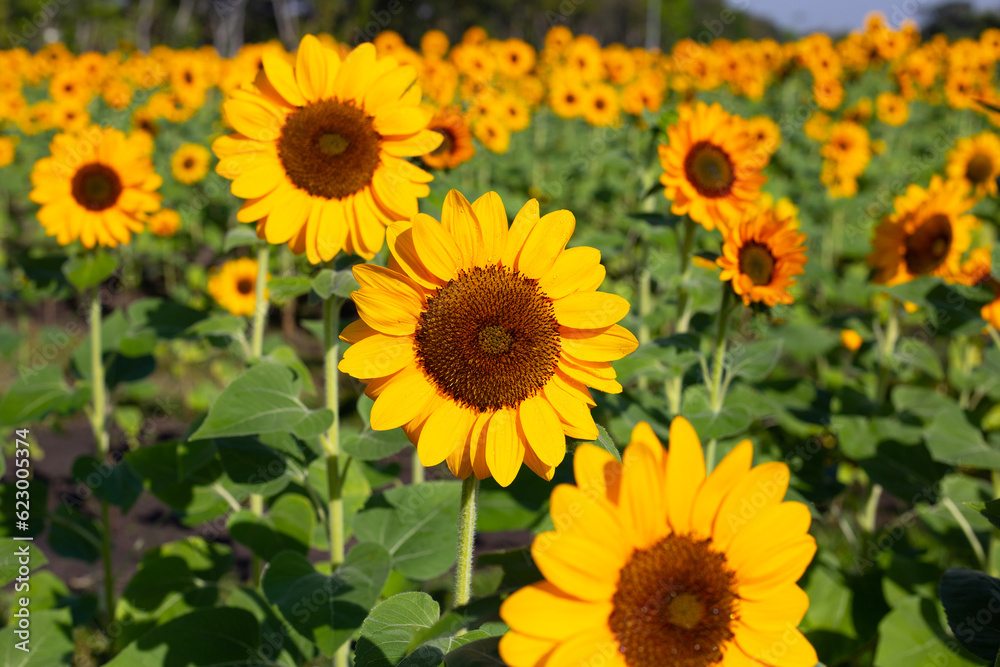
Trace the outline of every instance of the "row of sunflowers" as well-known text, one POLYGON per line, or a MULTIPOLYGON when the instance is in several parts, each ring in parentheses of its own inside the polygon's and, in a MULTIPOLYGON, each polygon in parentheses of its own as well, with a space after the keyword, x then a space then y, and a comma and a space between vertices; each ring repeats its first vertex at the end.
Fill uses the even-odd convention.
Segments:
POLYGON ((67 471, 75 492, 58 496, 37 476, 18 487, 38 513, 21 529, 5 505, 3 531, 39 537, 32 565, 57 557, 100 565, 82 587, 34 572, 34 649, 20 648, 14 601, 4 601, 0 653, 10 664, 354 665, 660 666, 971 665, 998 659, 990 591, 1000 589, 1000 339, 1000 282, 994 276, 997 208, 1000 29, 952 42, 873 15, 862 29, 836 41, 818 33, 793 42, 682 39, 668 54, 610 44, 554 26, 540 48, 471 28, 457 44, 433 29, 412 49, 390 30, 354 47, 308 34, 291 54, 278 43, 246 45, 231 59, 207 49, 76 55, 60 44, 0 52, 0 104, 4 298, 18 323, 0 327, 3 358, 11 360, 0 416, 33 458, 45 456, 47 435, 85 415, 95 448, 67 471), (134 568, 116 550, 149 497, 190 533, 135 549, 134 568), (86 327, 33 323, 30 317, 57 299, 86 327), (182 406, 164 409, 161 394, 179 392, 182 406))

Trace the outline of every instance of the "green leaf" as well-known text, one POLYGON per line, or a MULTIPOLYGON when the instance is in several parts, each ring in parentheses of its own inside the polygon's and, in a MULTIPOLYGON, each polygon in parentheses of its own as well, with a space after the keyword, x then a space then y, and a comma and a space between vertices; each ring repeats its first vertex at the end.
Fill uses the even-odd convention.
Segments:
POLYGON ((883 618, 878 626, 879 641, 876 650, 874 664, 884 667, 912 667, 916 665, 933 665, 943 667, 970 667, 979 664, 949 648, 954 642, 944 630, 941 617, 942 613, 941 607, 936 602, 918 595, 913 595, 900 600, 888 615, 883 618))
POLYGON ((942 575, 940 583, 940 595, 952 633, 965 649, 985 660, 993 660, 1000 650, 1000 615, 992 609, 1000 610, 1000 580, 981 572, 958 568, 950 568, 942 575), (977 619, 975 624, 970 623, 968 619, 977 619))
POLYGON ((52 548, 57 554, 66 558, 78 559, 90 563, 96 562, 100 555, 101 543, 98 528, 92 520, 67 504, 62 502, 51 516, 51 527, 49 535, 49 541, 52 548))
POLYGON ((331 269, 324 269, 317 274, 312 283, 312 288, 323 300, 328 299, 335 295, 342 298, 348 298, 352 292, 358 290, 360 286, 355 279, 350 269, 335 271, 331 269))
POLYGON ((689 420, 703 442, 713 438, 718 439, 735 436, 742 433, 749 427, 753 420, 752 414, 746 406, 738 405, 724 404, 718 413, 714 412, 710 405, 707 391, 704 386, 694 385, 684 390, 682 405, 682 415, 689 420))
POLYGON ((445 657, 445 667, 504 667, 505 664, 499 655, 499 647, 500 637, 487 637, 463 645, 449 653, 445 657))
POLYGON ((229 517, 228 528, 233 538, 250 548, 253 553, 265 561, 270 561, 281 551, 286 550, 304 554, 308 552, 315 521, 315 511, 311 503, 305 497, 295 494, 285 494, 278 498, 262 518, 248 511, 240 511, 229 517))
POLYGON ((40 420, 53 411, 58 411, 69 403, 73 393, 64 380, 62 371, 57 364, 50 364, 37 371, 29 371, 24 377, 13 382, 0 400, 0 425, 22 426, 40 420))
POLYGON ((113 255, 99 251, 91 253, 86 253, 68 260, 62 267, 62 271, 70 283, 80 292, 101 283, 113 274, 117 267, 117 260, 113 255))
POLYGON ((28 643, 22 646, 28 650, 24 651, 18 648, 18 643, 24 640, 15 634, 16 627, 12 624, 0 630, 0 663, 5 667, 51 667, 71 664, 74 650, 74 642, 72 636, 73 625, 70 610, 66 608, 43 611, 31 611, 29 606, 30 620, 30 635, 28 643))
POLYGON ((297 396, 294 373, 285 366, 271 362, 262 362, 248 370, 226 387, 210 410, 201 426, 189 439, 194 440, 291 431, 310 415, 310 411, 297 396))
POLYGON ((264 574, 262 585, 266 598, 279 609, 285 621, 316 644, 324 654, 330 655, 354 634, 361 625, 376 601, 389 575, 391 558, 384 548, 377 544, 361 542, 352 548, 332 577, 316 571, 303 554, 288 551, 280 553, 273 558, 264 574))
POLYGON ((246 318, 227 314, 219 314, 204 319, 191 326, 185 331, 185 335, 194 336, 220 336, 232 338, 238 338, 245 335, 247 325, 246 318))
POLYGON ((189 667, 231 667, 238 664, 261 664, 265 662, 260 654, 260 626, 253 614, 243 609, 216 607, 195 610, 159 626, 130 644, 117 656, 106 664, 110 667, 162 667, 166 665, 189 667))
POLYGON ((984 503, 976 503, 970 502, 964 503, 968 506, 981 514, 995 527, 1000 528, 1000 499, 988 501, 984 503))
POLYGON ((439 604, 424 592, 409 592, 396 595, 378 604, 364 621, 355 653, 355 667, 394 667, 399 664, 408 667, 438 667, 445 653, 434 646, 415 646, 422 632, 426 631, 438 621, 440 615, 439 604))
POLYGON ((121 508, 123 512, 128 512, 138 499, 143 489, 142 479, 125 458, 115 464, 101 463, 94 457, 85 455, 77 458, 72 465, 72 474, 77 481, 89 488, 96 497, 121 508))
POLYGON ((225 253, 235 248, 250 245, 255 245, 259 240, 252 225, 242 224, 227 231, 223 243, 223 252, 225 253))
POLYGON ((27 548, 28 552, 27 561, 27 566, 33 571, 43 566, 48 562, 46 557, 42 551, 29 541, 16 541, 10 538, 0 539, 0 586, 5 586, 19 576, 19 570, 22 565, 21 559, 26 557, 20 553, 22 548, 27 548))
POLYGON ((358 539, 382 544, 392 557, 392 567, 405 576, 417 580, 427 580, 441 575, 454 564, 457 545, 457 534, 454 528, 458 518, 460 483, 442 481, 394 488, 372 499, 368 509, 356 514, 353 525, 358 539))
POLYGON ((275 277, 268 281, 268 290, 271 299, 281 301, 300 296, 309 293, 312 288, 312 281, 308 276, 295 275, 297 276, 275 277))
POLYGON ((410 444, 405 432, 400 428, 383 431, 373 430, 370 425, 370 414, 374 401, 363 394, 358 398, 357 411, 364 425, 360 433, 347 435, 342 439, 341 446, 346 453, 360 460, 379 460, 394 454, 410 444))
POLYGON ((597 446, 612 454, 616 460, 621 461, 621 454, 618 448, 605 428, 601 425, 597 423, 598 437, 595 441, 581 440, 577 440, 573 439, 569 444, 574 452, 581 444, 592 444, 597 446))
POLYGON ((727 368, 730 375, 742 377, 751 382, 759 382, 765 380, 777 364, 781 355, 784 341, 780 339, 771 339, 734 346, 726 355, 727 368))

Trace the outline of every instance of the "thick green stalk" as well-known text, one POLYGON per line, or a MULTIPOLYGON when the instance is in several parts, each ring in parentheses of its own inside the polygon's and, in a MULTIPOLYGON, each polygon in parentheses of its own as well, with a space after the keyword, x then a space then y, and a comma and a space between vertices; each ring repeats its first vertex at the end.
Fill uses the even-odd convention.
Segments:
POLYGON ((887 398, 890 380, 892 374, 890 365, 899 336, 900 330, 898 312, 898 305, 893 299, 890 303, 888 317, 884 334, 880 341, 880 370, 876 392, 876 399, 879 404, 884 403, 887 398))
MULTIPOLYGON (((691 263, 691 254, 697 224, 687 216, 684 221, 683 237, 681 243, 681 274, 677 300, 678 318, 674 333, 677 334, 684 333, 688 331, 692 314, 687 286, 690 275, 691 263)), ((672 415, 680 414, 683 383, 683 377, 679 375, 668 380, 666 384, 666 394, 669 409, 672 415)))
MULTIPOLYGON (((651 339, 651 335, 650 328, 647 322, 647 317, 652 310, 651 293, 651 273, 645 264, 639 271, 639 283, 638 302, 640 321, 637 338, 639 345, 647 344, 651 339)), ((648 379, 645 375, 638 378, 638 388, 645 391, 648 387, 648 379)), ((646 251, 643 255, 649 255, 646 251)))
MULTIPOLYGON (((270 245, 265 243, 258 250, 257 256, 258 266, 255 288, 255 308, 254 312, 251 345, 251 359, 256 360, 261 358, 263 350, 263 342, 266 325, 269 302, 266 297, 267 291, 270 245)), ((263 517, 264 509, 264 498, 258 494, 250 494, 250 510, 257 517, 263 517)), ((253 554, 252 561, 252 583, 256 586, 260 583, 261 567, 260 559, 253 554)))
POLYGON ((411 463, 411 484, 416 485, 425 482, 425 471, 424 467, 420 461, 419 457, 415 448, 412 450, 411 463))
MULTIPOLYGON (((96 446, 97 458, 102 464, 106 462, 110 449, 109 438, 106 428, 107 407, 105 377, 102 347, 102 313, 99 290, 94 295, 89 312, 92 389, 92 398, 91 423, 96 446)), ((110 533, 110 512, 108 504, 105 500, 100 500, 101 512, 101 551, 104 573, 104 594, 108 624, 114 620, 115 611, 114 590, 114 572, 112 560, 110 533)))
POLYGON ((732 308, 730 303, 731 299, 731 286, 725 282, 723 286, 716 339, 711 382, 708 388, 709 392, 710 405, 715 413, 720 413, 724 399, 724 393, 722 389, 722 380, 726 343, 727 325, 732 308))
MULTIPOLYGON (((344 561, 345 553, 344 524, 344 511, 342 495, 343 481, 349 459, 342 466, 339 439, 339 372, 337 367, 339 360, 339 314, 343 302, 340 297, 334 296, 324 301, 323 310, 325 355, 324 364, 324 381, 327 407, 332 411, 334 416, 333 423, 326 434, 325 447, 329 496, 327 511, 329 531, 331 571, 335 570, 344 561)), ((350 647, 346 641, 334 654, 332 664, 336 667, 347 667, 350 647)))
POLYGON ((473 566, 473 558, 475 535, 479 481, 474 475, 469 475, 463 482, 461 496, 454 602, 456 608, 467 604, 471 597, 473 566))

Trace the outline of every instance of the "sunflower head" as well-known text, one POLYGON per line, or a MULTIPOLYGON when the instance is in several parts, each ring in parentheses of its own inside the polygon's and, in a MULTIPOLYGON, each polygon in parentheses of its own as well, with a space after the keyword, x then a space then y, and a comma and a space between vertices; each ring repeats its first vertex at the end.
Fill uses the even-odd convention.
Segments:
POLYGON ((699 101, 695 107, 682 107, 680 121, 668 129, 669 144, 659 146, 659 156, 664 172, 660 179, 664 186, 664 195, 673 202, 670 210, 679 215, 686 214, 709 230, 727 226, 739 220, 757 197, 766 178, 761 172, 769 160, 770 154, 764 147, 757 147, 746 130, 745 120, 726 113, 718 103, 709 107, 699 101))
POLYGON ((470 129, 461 111, 455 107, 448 107, 438 111, 429 123, 428 128, 442 136, 442 141, 439 146, 421 158, 428 167, 439 169, 451 169, 471 159, 475 155, 475 150, 470 129))
POLYGON ((180 183, 187 185, 195 184, 204 179, 208 172, 211 158, 211 154, 208 149, 199 144, 188 143, 181 146, 171 157, 171 168, 174 178, 180 183))
POLYGON ((309 34, 301 42, 293 60, 278 47, 267 49, 262 56, 263 67, 254 85, 233 91, 223 107, 225 116, 237 133, 216 140, 212 148, 220 160, 216 168, 220 175, 233 180, 232 192, 246 201, 236 216, 242 222, 258 222, 258 228, 269 244, 287 243, 296 254, 305 253, 312 264, 329 260, 341 250, 370 258, 382 247, 386 226, 397 220, 411 218, 417 211, 417 198, 428 195, 431 175, 402 158, 424 155, 441 145, 442 135, 427 128, 432 113, 420 107, 421 89, 415 83, 416 70, 391 56, 376 58, 375 46, 364 42, 341 59, 337 51, 309 34))
POLYGON ((565 436, 593 439, 598 433, 588 410, 593 404, 588 387, 616 393, 622 390, 609 363, 636 349, 636 339, 617 323, 630 309, 623 298, 595 291, 605 276, 598 251, 591 248, 564 249, 576 224, 569 211, 557 211, 540 218, 536 200, 528 201, 509 226, 505 208, 496 193, 489 193, 471 204, 454 189, 446 196, 440 223, 424 214, 390 226, 387 235, 391 257, 388 268, 366 265, 354 268, 361 289, 352 295, 361 319, 345 329, 342 338, 350 344, 339 369, 367 383, 366 393, 375 399, 371 417, 372 428, 380 430, 402 426, 427 467, 446 461, 456 477, 493 477, 503 486, 509 485, 523 463, 548 480, 565 454, 565 436))
POLYGON ((733 289, 747 306, 752 302, 762 302, 771 307, 779 303, 790 304, 794 299, 787 289, 796 283, 795 276, 804 272, 804 266, 808 261, 803 244, 806 236, 798 232, 796 221, 788 211, 778 208, 764 207, 749 219, 724 231, 723 252, 716 262, 722 269, 720 280, 731 281, 733 289))
POLYGON ((67 245, 79 238, 88 249, 97 245, 113 247, 130 242, 131 234, 143 231, 146 215, 160 208, 161 196, 157 191, 163 180, 153 171, 150 144, 137 136, 130 137, 115 129, 91 126, 78 134, 56 134, 50 146, 50 156, 37 161, 30 176, 34 187, 28 197, 41 206, 37 217, 49 236, 55 236, 60 245, 67 245))
MULTIPOLYGON (((258 269, 258 262, 251 258, 241 258, 225 262, 221 267, 217 267, 212 270, 208 283, 208 290, 213 299, 224 309, 237 316, 250 316, 254 313, 256 302, 256 284, 258 269)), ((265 300, 269 293, 265 292, 265 300)))
POLYGON ((811 512, 800 502, 781 502, 790 482, 787 465, 775 462, 751 468, 752 446, 748 440, 737 445, 709 475, 697 434, 685 418, 677 417, 670 426, 668 453, 648 423, 638 423, 620 464, 607 452, 591 445, 580 446, 573 461, 576 485, 557 485, 549 502, 556 530, 538 534, 530 550, 545 580, 515 592, 501 606, 500 615, 511 628, 500 642, 500 656, 512 667, 552 664, 639 667, 733 665, 759 664, 788 667, 812 667, 818 661, 814 648, 796 628, 809 606, 808 596, 796 585, 816 550, 816 542, 808 533, 811 512))
POLYGON ((147 225, 150 232, 157 236, 165 238, 171 237, 181 228, 181 219, 179 213, 173 209, 163 209, 150 216, 147 221, 147 225))
POLYGON ((884 217, 875 230, 872 252, 866 258, 875 271, 873 279, 878 284, 894 285, 907 282, 918 276, 932 275, 950 279, 961 273, 961 257, 971 244, 971 231, 980 225, 976 216, 965 214, 975 202, 967 197, 969 185, 960 181, 945 181, 935 174, 926 190, 916 185, 910 185, 906 192, 894 200, 895 212, 884 217))
POLYGON ((946 173, 949 179, 966 181, 976 196, 992 195, 996 196, 998 192, 997 179, 1000 175, 1000 138, 993 132, 987 131, 973 137, 959 139, 955 147, 948 155, 946 173))

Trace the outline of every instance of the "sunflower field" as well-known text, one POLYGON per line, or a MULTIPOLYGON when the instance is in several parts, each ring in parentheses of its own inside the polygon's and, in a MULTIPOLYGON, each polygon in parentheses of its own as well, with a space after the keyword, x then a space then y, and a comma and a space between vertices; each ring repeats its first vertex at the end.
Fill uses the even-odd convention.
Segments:
POLYGON ((244 45, 232 59, 206 48, 74 53, 60 43, 0 52, 0 666, 535 667, 956 667, 1000 664, 1000 276, 995 269, 1000 164, 1000 29, 954 40, 874 15, 842 40, 818 33, 793 41, 683 39, 666 52, 606 44, 557 24, 538 46, 471 28, 456 42, 434 29, 412 45, 390 29, 354 46, 309 33, 290 51, 277 42, 244 45))

